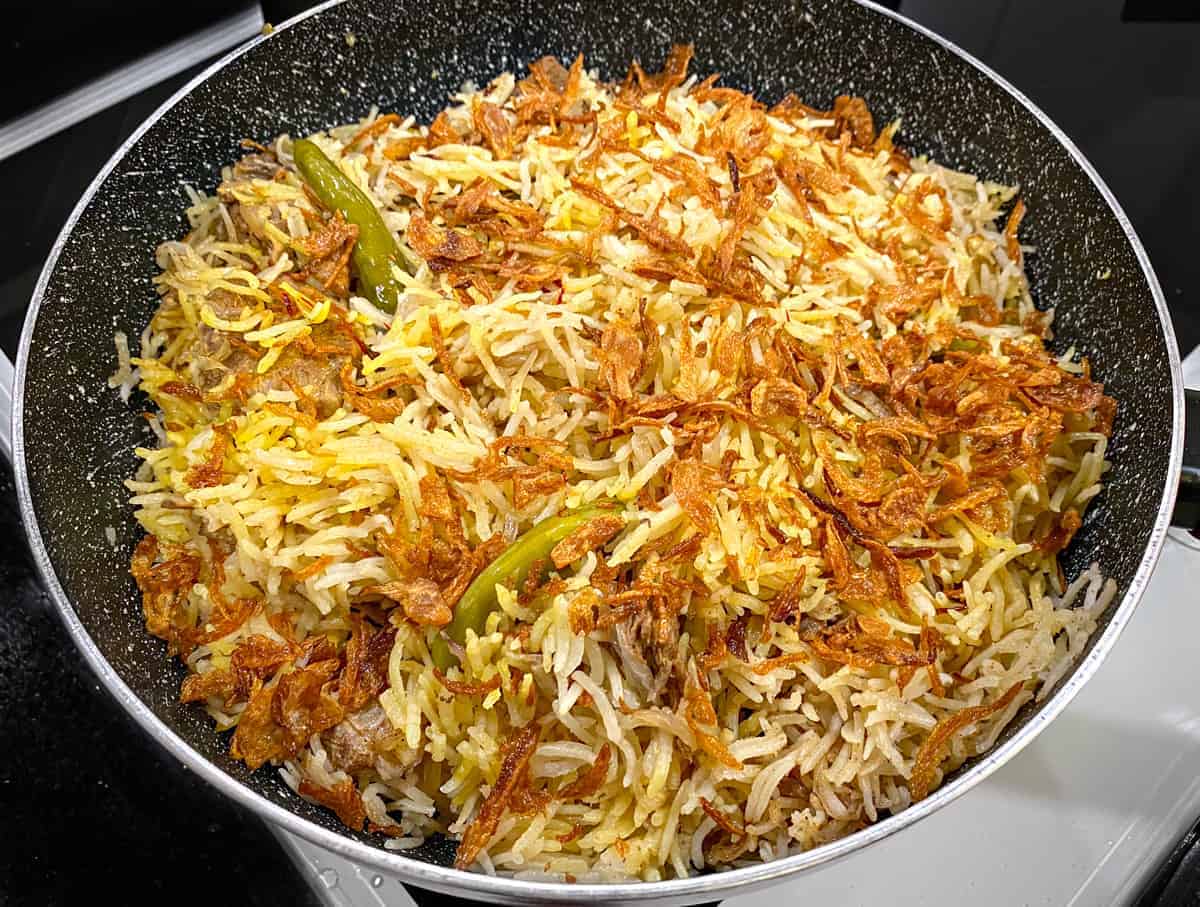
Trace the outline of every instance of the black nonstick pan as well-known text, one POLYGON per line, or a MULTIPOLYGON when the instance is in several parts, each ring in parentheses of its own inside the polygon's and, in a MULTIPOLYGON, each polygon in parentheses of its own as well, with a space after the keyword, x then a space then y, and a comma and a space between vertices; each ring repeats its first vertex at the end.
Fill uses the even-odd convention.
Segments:
POLYGON ((42 273, 24 328, 12 397, 12 454, 28 541, 65 624, 103 683, 144 728, 201 777, 264 818, 334 851, 420 886, 505 903, 585 901, 696 903, 761 886, 854 851, 903 828, 960 795, 1018 752, 1064 708, 1115 643, 1147 583, 1172 516, 1193 528, 1200 520, 1200 400, 1184 397, 1176 342, 1151 264, 1117 202, 1071 142, 1013 87, 943 40, 878 7, 849 0, 795 0, 783 3, 523 2, 349 0, 320 7, 223 59, 159 110, 112 158, 72 213, 42 273), (1049 697, 1021 712, 992 751, 966 765, 921 803, 845 839, 775 863, 672 881, 604 886, 522 881, 454 870, 452 842, 433 842, 403 854, 382 849, 382 839, 346 830, 332 816, 294 796, 271 769, 253 773, 227 756, 227 743, 199 708, 178 704, 181 667, 168 668, 163 643, 147 634, 127 563, 139 535, 121 482, 137 467, 132 449, 151 440, 136 413, 105 386, 114 368, 113 332, 138 336, 159 301, 151 284, 156 244, 185 233, 183 183, 214 189, 220 166, 240 156, 239 140, 303 134, 361 117, 372 105, 429 118, 444 105, 447 93, 466 79, 480 83, 543 55, 573 58, 579 51, 607 77, 618 78, 633 57, 655 65, 675 41, 696 45, 695 72, 721 72, 724 82, 772 102, 790 91, 818 106, 843 93, 862 94, 880 122, 902 118, 899 142, 907 149, 1003 183, 1018 184, 1029 209, 1021 235, 1038 248, 1028 265, 1035 301, 1056 308, 1056 347, 1074 346, 1091 358, 1094 373, 1120 403, 1111 449, 1113 476, 1063 560, 1068 577, 1097 560, 1120 589, 1080 662, 1049 697), (1185 409, 1190 407, 1192 435, 1185 462, 1185 409))

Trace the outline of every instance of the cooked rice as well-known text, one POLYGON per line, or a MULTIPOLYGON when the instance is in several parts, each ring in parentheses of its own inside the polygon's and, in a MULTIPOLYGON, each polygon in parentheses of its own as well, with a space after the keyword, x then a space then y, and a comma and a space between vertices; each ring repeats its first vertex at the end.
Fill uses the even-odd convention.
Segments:
MULTIPOLYGON (((476 238, 485 254, 460 263, 405 245, 416 270, 393 318, 361 298, 330 298, 314 284, 304 243, 325 217, 292 169, 288 136, 224 174, 215 196, 189 190, 189 235, 159 247, 161 304, 132 361, 119 334, 117 386, 138 383, 158 407, 159 446, 137 450, 144 463, 129 485, 138 520, 159 546, 140 567, 150 629, 170 639, 194 674, 233 677, 234 653, 254 637, 289 654, 283 664, 201 697, 221 730, 262 706, 239 754, 258 741, 292 787, 386 833, 385 846, 407 849, 438 833, 462 836, 498 783, 507 740, 536 720, 539 740, 522 777, 526 809, 508 800, 475 865, 483 871, 568 880, 661 879, 782 857, 844 836, 912 803, 915 770, 930 783, 992 745, 1016 711, 1068 672, 1115 591, 1095 566, 1063 588, 1056 557, 1108 468, 1102 407, 1047 405, 1027 388, 1004 398, 1045 430, 1046 444, 992 475, 998 496, 953 507, 987 482, 971 472, 986 446, 978 427, 924 432, 901 425, 903 385, 970 358, 978 369, 949 390, 950 420, 972 413, 967 395, 988 387, 986 370, 1042 354, 1046 320, 1035 310, 1014 238, 999 222, 1016 190, 899 153, 851 107, 829 114, 788 103, 769 112, 692 77, 656 81, 634 73, 623 89, 543 61, 526 84, 505 73, 483 91, 461 93, 439 121, 442 144, 411 119, 370 117, 314 138, 370 196, 403 245, 415 212, 476 238), (476 684, 479 692, 452 694, 435 675, 429 647, 436 633, 372 588, 413 578, 392 545, 430 545, 430 475, 446 482, 469 550, 587 502, 617 502, 627 527, 539 590, 502 589, 482 635, 470 634, 449 683, 476 684), (313 664, 321 635, 344 657, 354 612, 395 628, 382 694, 345 716, 346 679, 319 677, 300 716, 326 703, 335 716, 286 743, 281 678, 313 664), (321 327, 341 322, 366 344, 350 378, 325 414, 315 381, 260 383, 238 397, 238 370, 263 376, 286 366, 288 349, 328 365, 321 327), (510 473, 486 472, 489 445, 505 435, 554 440, 547 450, 507 452, 540 491, 517 496, 510 473), (537 212, 466 218, 455 205, 480 184, 537 212), (596 791, 574 799, 557 795, 585 775, 603 748, 612 757, 596 791), (514 132, 510 158, 478 124, 491 103, 514 132), (921 744, 962 710, 992 704, 932 752, 921 744), (659 351, 640 378, 617 348, 651 350, 656 333, 659 351), (654 586, 620 622, 611 595, 654 586), (891 354, 909 338, 929 345, 909 370, 891 354), (653 165, 668 158, 695 160, 698 182, 653 165), (367 740, 369 763, 349 766, 336 747, 367 740), (372 399, 395 404, 375 419, 365 391, 392 382, 372 399), (876 443, 859 430, 875 421, 893 432, 876 443), (145 578, 165 560, 182 579, 145 578), (700 533, 683 558, 668 560, 669 549, 700 533), (562 99, 542 121, 531 102, 562 99), (936 288, 912 306, 904 293, 936 288), (887 376, 872 380, 872 350, 887 376), (792 395, 772 410, 768 391, 792 395), (892 499, 898 524, 879 516, 892 499)), ((1086 366, 1068 350, 1039 380, 1087 388, 1086 366)))

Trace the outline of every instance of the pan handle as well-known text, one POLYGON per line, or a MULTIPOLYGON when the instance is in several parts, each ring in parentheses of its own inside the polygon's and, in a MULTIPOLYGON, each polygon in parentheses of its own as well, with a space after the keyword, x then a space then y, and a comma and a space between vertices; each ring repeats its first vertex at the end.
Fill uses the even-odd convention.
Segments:
POLYGON ((0 452, 11 465, 13 457, 13 403, 15 387, 15 371, 12 362, 4 352, 0 350, 0 452))
POLYGON ((1200 529, 1200 390, 1188 388, 1185 393, 1184 452, 1179 488, 1172 517, 1172 524, 1189 530, 1196 534, 1200 529))

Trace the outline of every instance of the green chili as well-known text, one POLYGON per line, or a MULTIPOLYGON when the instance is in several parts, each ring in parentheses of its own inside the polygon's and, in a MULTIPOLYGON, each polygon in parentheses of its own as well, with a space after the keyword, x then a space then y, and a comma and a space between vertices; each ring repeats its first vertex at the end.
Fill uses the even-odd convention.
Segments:
POLYGON ((341 213, 346 220, 359 228, 359 234, 352 253, 352 262, 360 284, 360 293, 380 308, 389 312, 395 311, 403 287, 391 272, 393 262, 404 268, 405 262, 393 236, 370 198, 332 161, 310 140, 303 139, 293 142, 293 157, 300 175, 324 205, 341 213))
POLYGON ((435 663, 443 671, 456 663, 446 639, 446 635, 459 645, 465 644, 467 629, 482 634, 488 616, 497 606, 496 585, 519 586, 524 583, 532 567, 539 562, 547 562, 555 545, 595 517, 614 512, 610 506, 592 505, 566 514, 545 519, 520 536, 475 578, 454 607, 454 619, 433 642, 432 653, 435 663))

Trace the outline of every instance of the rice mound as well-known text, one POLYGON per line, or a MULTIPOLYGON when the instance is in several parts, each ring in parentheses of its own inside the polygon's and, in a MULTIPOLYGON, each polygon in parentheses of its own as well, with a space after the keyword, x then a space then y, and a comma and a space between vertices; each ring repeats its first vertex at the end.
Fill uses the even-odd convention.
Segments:
POLYGON ((965 760, 990 748, 1018 709, 1067 673, 1115 591, 1095 566, 1067 584, 1056 561, 1101 485, 1113 407, 1073 351, 1048 355, 1049 315, 1033 306, 1015 233, 1024 207, 1001 223, 1017 191, 901 153, 857 98, 817 111, 789 97, 774 108, 686 73, 688 49, 678 47, 659 76, 634 67, 622 85, 542 59, 523 81, 505 73, 482 91, 467 86, 429 128, 391 114, 332 129, 313 139, 376 204, 413 268, 394 316, 351 293, 352 230, 321 208, 294 169, 287 135, 227 168, 215 195, 189 190, 188 235, 158 248, 160 304, 134 358, 120 335, 114 386, 150 395, 156 439, 128 487, 146 538, 133 561, 150 628, 187 662, 184 699, 201 702, 249 765, 274 764, 293 788, 400 850, 438 834, 474 837, 463 863, 486 872, 571 880, 662 879, 779 858, 841 837, 908 806, 965 760), (429 651, 440 627, 418 598, 451 607, 475 574, 513 539, 546 517, 607 501, 621 518, 614 538, 590 542, 570 565, 496 593, 496 608, 444 673, 429 651))

